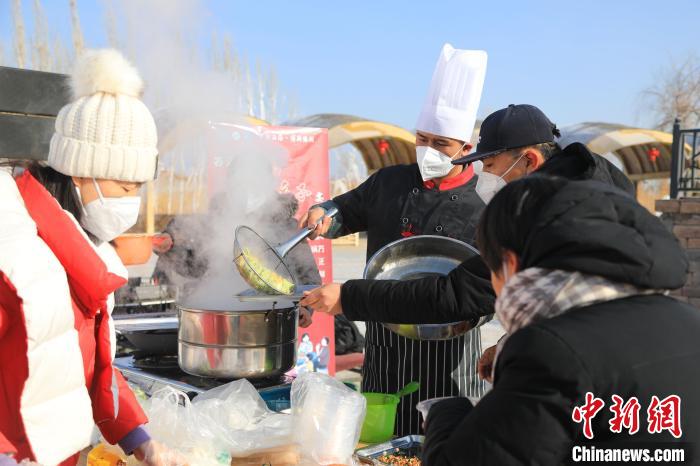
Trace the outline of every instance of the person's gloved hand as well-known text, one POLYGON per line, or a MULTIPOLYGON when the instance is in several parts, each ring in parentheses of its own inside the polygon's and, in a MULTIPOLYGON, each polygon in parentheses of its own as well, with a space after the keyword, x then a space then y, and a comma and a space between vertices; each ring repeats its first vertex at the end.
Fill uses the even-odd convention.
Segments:
POLYGON ((188 466, 187 461, 177 452, 152 439, 145 442, 135 449, 133 453, 136 458, 146 466, 188 466))
POLYGON ((0 466, 17 466, 18 464, 13 457, 7 455, 1 454, 0 455, 0 466))

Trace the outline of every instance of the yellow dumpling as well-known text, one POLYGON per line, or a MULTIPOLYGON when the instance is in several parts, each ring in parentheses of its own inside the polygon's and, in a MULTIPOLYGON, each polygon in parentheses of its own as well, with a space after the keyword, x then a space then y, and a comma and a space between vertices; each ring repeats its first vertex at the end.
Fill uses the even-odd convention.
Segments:
POLYGON ((243 254, 235 259, 236 264, 244 279, 254 288, 259 291, 270 294, 291 294, 294 290, 294 284, 277 273, 264 267, 260 261, 246 249, 243 254))

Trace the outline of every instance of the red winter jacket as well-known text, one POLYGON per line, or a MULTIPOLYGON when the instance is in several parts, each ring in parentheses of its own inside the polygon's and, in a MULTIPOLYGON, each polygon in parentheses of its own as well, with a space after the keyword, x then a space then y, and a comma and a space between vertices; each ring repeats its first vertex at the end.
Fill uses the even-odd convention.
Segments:
POLYGON ((107 441, 116 443, 148 420, 119 372, 111 366, 114 353, 114 333, 110 316, 113 291, 125 283, 125 270, 109 243, 96 248, 70 214, 66 213, 44 187, 27 172, 15 181, 9 173, 0 169, 0 394, 0 453, 14 453, 18 460, 27 458, 45 465, 75 465, 77 452, 88 446, 94 425, 98 426, 107 441))

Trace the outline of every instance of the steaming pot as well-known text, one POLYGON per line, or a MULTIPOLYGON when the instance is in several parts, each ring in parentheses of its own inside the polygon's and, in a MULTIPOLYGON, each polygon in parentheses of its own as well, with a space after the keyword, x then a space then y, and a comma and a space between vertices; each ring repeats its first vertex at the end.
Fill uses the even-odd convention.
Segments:
POLYGON ((204 309, 188 304, 178 304, 179 321, 178 344, 178 361, 182 370, 193 375, 228 379, 273 377, 280 376, 294 367, 295 363, 298 317, 298 308, 290 301, 277 300, 266 302, 232 302, 228 309, 204 309))

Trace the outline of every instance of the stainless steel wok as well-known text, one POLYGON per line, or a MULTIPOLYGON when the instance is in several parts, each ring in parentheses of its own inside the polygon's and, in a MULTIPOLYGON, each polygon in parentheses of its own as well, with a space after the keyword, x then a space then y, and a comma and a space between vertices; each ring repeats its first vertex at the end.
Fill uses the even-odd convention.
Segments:
POLYGON ((234 379, 241 378, 255 378, 280 376, 291 369, 295 363, 298 316, 298 309, 292 302, 274 298, 265 302, 248 302, 244 303, 233 301, 229 309, 205 309, 185 304, 179 305, 178 363, 183 371, 198 376, 234 379))
MULTIPOLYGON (((429 276, 446 275, 464 261, 479 254, 475 248, 463 242, 450 238, 439 236, 424 235, 406 238, 394 242, 387 245, 374 254, 367 263, 364 273, 364 278, 371 279, 411 280, 429 276)), ((385 327, 398 334, 408 338, 420 340, 444 340, 453 338, 464 334, 474 327, 473 323, 464 321, 441 324, 403 324, 383 323, 385 327)))

